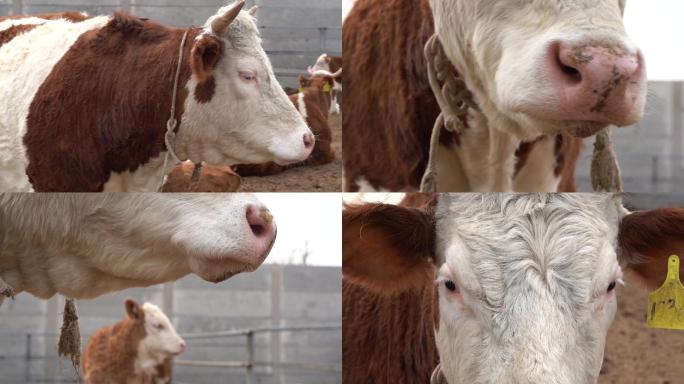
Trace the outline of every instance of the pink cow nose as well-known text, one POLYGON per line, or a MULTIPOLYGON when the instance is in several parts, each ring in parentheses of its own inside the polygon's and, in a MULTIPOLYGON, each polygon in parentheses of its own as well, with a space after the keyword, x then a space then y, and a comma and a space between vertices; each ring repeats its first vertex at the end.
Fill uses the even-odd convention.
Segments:
POLYGON ((556 112, 552 112, 552 117, 560 120, 587 121, 623 126, 635 123, 635 111, 637 100, 643 91, 643 83, 645 79, 645 72, 640 53, 632 54, 616 47, 578 46, 560 42, 550 47, 548 64, 560 103, 556 112))
POLYGON ((265 239, 269 241, 274 235, 275 227, 271 213, 264 207, 259 207, 249 203, 246 208, 246 217, 248 225, 249 225, 253 235, 258 239, 265 239))
POLYGON ((183 353, 186 349, 187 346, 185 342, 184 341, 180 341, 179 345, 180 349, 180 353, 183 353))
POLYGON ((304 145, 306 149, 308 149, 312 148, 315 144, 315 139, 313 134, 309 133, 305 134, 304 133, 303 139, 304 145))

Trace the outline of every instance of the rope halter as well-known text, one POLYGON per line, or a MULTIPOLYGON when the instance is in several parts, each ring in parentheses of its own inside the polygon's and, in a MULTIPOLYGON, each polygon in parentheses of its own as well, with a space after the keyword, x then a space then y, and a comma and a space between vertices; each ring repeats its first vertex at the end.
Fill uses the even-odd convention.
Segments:
MULTIPOLYGON (((428 163, 420 185, 421 192, 428 193, 437 193, 436 153, 439 146, 440 133, 442 128, 454 133, 462 133, 469 109, 479 110, 463 79, 446 56, 438 36, 434 34, 425 45, 424 52, 430 86, 441 110, 440 114, 434 124, 431 136, 428 163)), ((592 157, 591 175, 592 185, 595 191, 622 191, 621 172, 612 144, 610 130, 606 128, 597 134, 592 157)))
POLYGON ((186 30, 183 35, 179 50, 179 56, 174 79, 174 83, 172 97, 170 117, 166 123, 165 143, 167 150, 164 160, 163 166, 161 171, 160 180, 157 190, 161 192, 164 183, 165 175, 165 171, 168 164, 169 156, 173 157, 174 162, 177 164, 181 162, 175 151, 175 143, 176 135, 175 131, 178 125, 178 122, 175 117, 176 107, 178 88, 184 53, 184 50, 186 43, 189 30, 186 30))

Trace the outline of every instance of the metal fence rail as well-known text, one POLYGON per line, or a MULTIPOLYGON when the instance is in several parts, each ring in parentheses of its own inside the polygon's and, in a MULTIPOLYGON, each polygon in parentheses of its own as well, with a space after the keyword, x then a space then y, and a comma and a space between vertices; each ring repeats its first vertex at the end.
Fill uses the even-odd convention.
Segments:
MULTIPOLYGON (((337 364, 319 364, 304 362, 285 362, 263 361, 255 359, 255 335, 267 333, 291 333, 298 334, 314 332, 327 332, 341 330, 341 324, 325 324, 319 325, 259 328, 214 332, 184 334, 180 335, 191 344, 191 340, 218 340, 244 337, 245 360, 187 360, 178 358, 174 359, 174 366, 181 366, 203 368, 236 369, 244 370, 246 383, 253 384, 257 382, 255 368, 259 367, 271 369, 278 368, 311 372, 341 372, 341 362, 337 364)), ((53 333, 25 333, 23 338, 25 345, 25 352, 23 356, 3 356, 0 352, 0 364, 13 363, 24 364, 23 383, 72 383, 78 380, 76 373, 72 371, 69 363, 67 370, 52 377, 36 376, 32 371, 32 366, 36 364, 61 361, 56 354, 48 356, 34 350, 34 344, 56 343, 58 335, 53 333)), ((20 334, 0 335, 0 339, 11 339, 16 343, 20 343, 22 338, 20 334)), ((83 348, 88 337, 83 335, 84 344, 83 348)))

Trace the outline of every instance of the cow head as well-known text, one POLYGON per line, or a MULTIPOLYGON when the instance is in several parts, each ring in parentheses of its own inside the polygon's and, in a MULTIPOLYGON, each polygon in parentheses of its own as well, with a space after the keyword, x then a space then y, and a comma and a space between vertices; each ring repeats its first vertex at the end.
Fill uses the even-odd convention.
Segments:
POLYGON ((471 194, 440 195, 434 215, 425 210, 380 204, 348 208, 344 213, 343 273, 346 277, 382 294, 424 285, 427 276, 436 277, 440 305, 436 336, 442 369, 449 383, 532 383, 543 382, 566 383, 595 383, 599 375, 607 331, 616 312, 615 288, 622 282, 622 268, 633 269, 649 287, 657 287, 665 280, 668 255, 684 252, 684 209, 669 209, 630 213, 623 208, 619 197, 606 194, 541 194, 527 195, 471 194))
POLYGON ((299 115, 275 77, 271 64, 261 45, 261 40, 253 13, 256 9, 241 11, 245 1, 240 1, 221 9, 208 20, 204 31, 194 40, 190 60, 193 75, 187 86, 190 96, 186 102, 182 128, 179 132, 178 152, 184 157, 197 162, 202 160, 215 164, 260 163, 271 161, 284 165, 306 159, 314 148, 315 140, 304 119, 299 115))
POLYGON ((462 74, 491 125, 521 137, 534 137, 540 134, 565 132, 580 136, 588 136, 609 125, 624 126, 636 123, 643 115, 646 91, 645 63, 642 54, 625 33, 622 16, 626 0, 542 0, 538 1, 516 0, 431 0, 436 30, 448 57, 462 74))
POLYGON ((150 303, 145 303, 141 306, 134 300, 129 299, 125 301, 125 305, 127 316, 127 320, 139 328, 143 336, 138 345, 138 357, 158 357, 159 360, 172 355, 178 355, 184 352, 186 348, 186 343, 177 333, 174 327, 168 318, 159 307, 150 303))

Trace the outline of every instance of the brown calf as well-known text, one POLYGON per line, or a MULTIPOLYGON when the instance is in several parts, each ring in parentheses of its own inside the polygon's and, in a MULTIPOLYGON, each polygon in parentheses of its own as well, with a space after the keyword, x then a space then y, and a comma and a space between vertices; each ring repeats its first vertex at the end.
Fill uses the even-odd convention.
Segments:
MULTIPOLYGON (((125 301, 126 314, 125 318, 112 326, 98 329, 90 338, 83 357, 82 366, 84 374, 84 380, 86 384, 124 384, 133 383, 137 384, 170 383, 172 371, 172 358, 170 354, 147 372, 140 372, 136 360, 140 359, 140 344, 148 335, 146 328, 146 314, 144 308, 131 299, 125 301)), ((153 326, 158 328, 169 325, 155 322, 153 326)), ((166 331, 162 327, 160 332, 166 331)), ((154 320, 148 318, 148 322, 154 320)))

